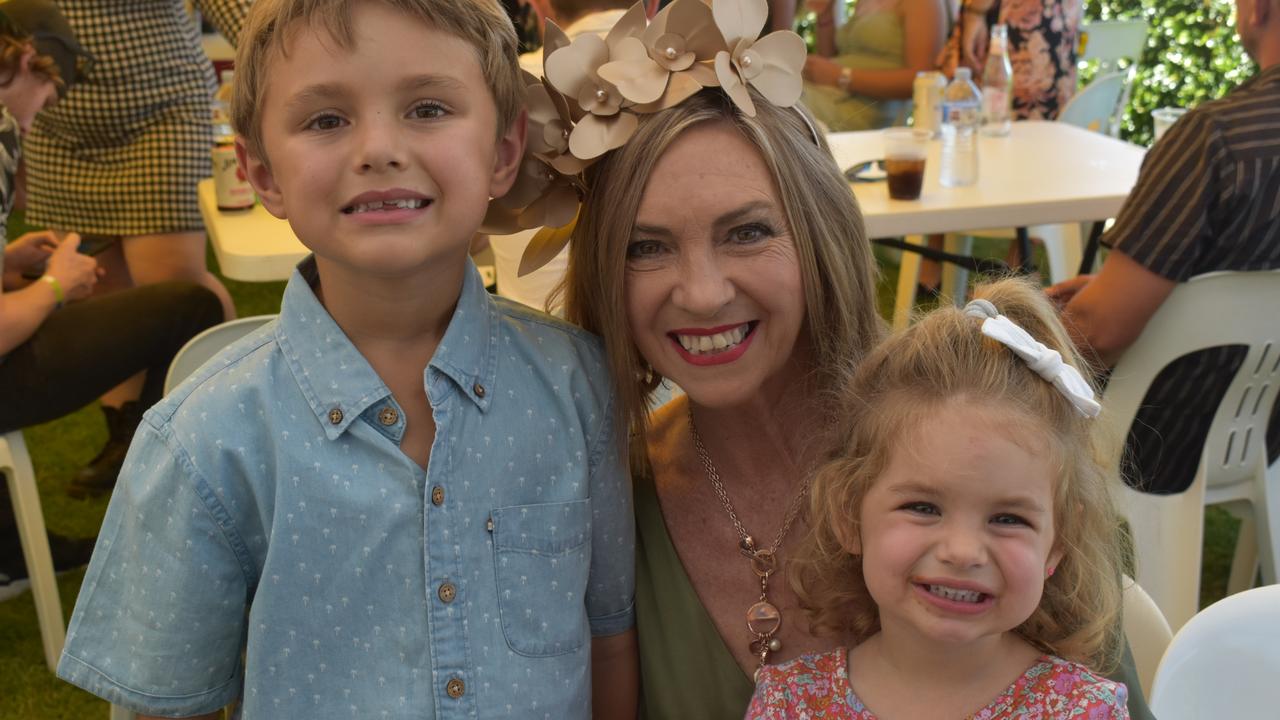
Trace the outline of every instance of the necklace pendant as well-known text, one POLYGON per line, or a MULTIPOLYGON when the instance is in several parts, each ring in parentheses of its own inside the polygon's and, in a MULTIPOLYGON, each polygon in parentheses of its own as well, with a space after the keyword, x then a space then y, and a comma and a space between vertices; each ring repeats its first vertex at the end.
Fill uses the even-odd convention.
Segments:
POLYGON ((767 638, 777 631, 781 623, 780 611, 772 604, 763 600, 756 603, 749 608, 746 617, 748 629, 759 638, 767 638))
POLYGON ((747 535, 740 540, 740 548, 743 553, 749 557, 755 556, 756 548, 753 536, 747 535))

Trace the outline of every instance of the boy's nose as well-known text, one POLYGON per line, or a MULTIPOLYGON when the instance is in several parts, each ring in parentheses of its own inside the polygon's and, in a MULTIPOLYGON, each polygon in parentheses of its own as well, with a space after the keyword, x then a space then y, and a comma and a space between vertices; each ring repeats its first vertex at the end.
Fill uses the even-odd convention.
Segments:
POLYGON ((363 131, 360 135, 359 163, 361 171, 366 172, 388 169, 395 170, 404 169, 406 162, 406 151, 394 122, 379 118, 374 118, 364 124, 363 131))

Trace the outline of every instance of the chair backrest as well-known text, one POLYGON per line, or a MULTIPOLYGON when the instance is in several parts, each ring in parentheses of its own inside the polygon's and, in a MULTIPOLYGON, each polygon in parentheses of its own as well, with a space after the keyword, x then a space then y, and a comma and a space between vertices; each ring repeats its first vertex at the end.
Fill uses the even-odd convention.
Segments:
POLYGON ((1129 60, 1135 62, 1139 59, 1146 44, 1148 25, 1143 19, 1133 20, 1103 21, 1084 24, 1080 29, 1079 51, 1078 56, 1081 61, 1099 61, 1102 72, 1117 69, 1119 60, 1129 60))
POLYGON ((1173 636, 1168 622, 1152 598, 1133 580, 1126 575, 1123 579, 1123 630, 1133 655, 1144 697, 1149 697, 1153 687, 1153 681, 1159 664, 1173 636))
POLYGON ((1146 326, 1137 342, 1123 354, 1113 371, 1105 393, 1105 406, 1117 430, 1127 432, 1147 391, 1158 373, 1173 360, 1197 350, 1229 345, 1247 346, 1247 354, 1215 412, 1201 458, 1207 486, 1224 485, 1251 478, 1266 467, 1265 433, 1280 381, 1280 324, 1276 320, 1276 308, 1280 306, 1280 270, 1208 273, 1178 284, 1146 326))
POLYGON ((1229 596, 1193 616, 1175 636, 1159 666, 1150 698, 1151 713, 1162 720, 1201 720, 1205 718, 1275 718, 1280 711, 1280 585, 1270 585, 1229 596))
POLYGON ((1124 72, 1110 72, 1098 76, 1088 85, 1077 93, 1060 112, 1057 119, 1062 122, 1092 131, 1114 136, 1118 128, 1118 115, 1122 108, 1120 102, 1125 88, 1126 76, 1124 72))
POLYGON ((276 315, 261 315, 233 320, 209 328, 190 339, 178 352, 171 363, 165 380, 164 391, 167 394, 223 348, 274 319, 276 315))

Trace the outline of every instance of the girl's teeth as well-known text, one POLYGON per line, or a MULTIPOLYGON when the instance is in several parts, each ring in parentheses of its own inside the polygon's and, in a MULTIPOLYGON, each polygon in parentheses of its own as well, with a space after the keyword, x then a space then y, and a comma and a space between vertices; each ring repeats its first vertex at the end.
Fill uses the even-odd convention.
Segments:
POLYGON ((983 594, 976 591, 962 590, 951 588, 941 585, 928 585, 929 593, 955 601, 974 603, 978 602, 982 599, 983 594))
POLYGON ((695 354, 701 354, 713 352, 720 352, 738 345, 746 338, 749 327, 746 323, 733 329, 712 335, 677 335, 677 340, 686 351, 695 354))

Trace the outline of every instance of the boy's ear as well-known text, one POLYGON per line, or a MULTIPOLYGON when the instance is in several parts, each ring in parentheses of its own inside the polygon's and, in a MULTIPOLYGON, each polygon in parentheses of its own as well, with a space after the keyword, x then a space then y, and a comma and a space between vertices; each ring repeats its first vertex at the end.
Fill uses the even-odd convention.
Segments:
POLYGON ((506 194, 514 183, 522 163, 526 142, 528 110, 522 109, 505 133, 498 140, 495 156, 495 164, 489 192, 490 197, 500 197, 506 194))
POLYGON ((281 193, 267 162, 252 152, 243 137, 236 135, 235 146, 239 170, 253 187, 264 208, 274 216, 280 219, 287 219, 281 193))

